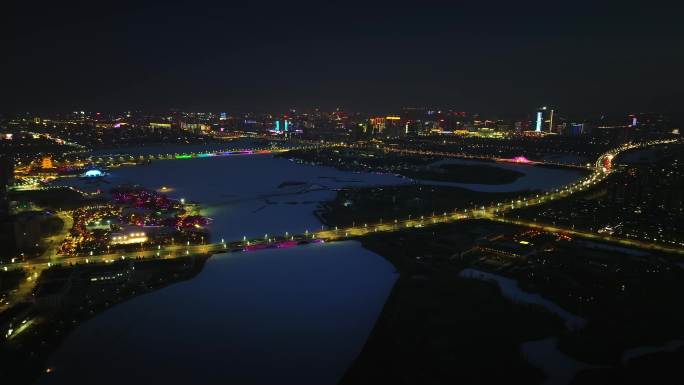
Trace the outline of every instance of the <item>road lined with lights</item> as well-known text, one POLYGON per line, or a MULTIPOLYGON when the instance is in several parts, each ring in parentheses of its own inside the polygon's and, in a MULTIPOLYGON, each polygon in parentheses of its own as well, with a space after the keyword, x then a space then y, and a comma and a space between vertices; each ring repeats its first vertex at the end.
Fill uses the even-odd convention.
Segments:
POLYGON ((613 236, 586 231, 565 228, 553 225, 545 224, 527 220, 514 219, 501 217, 493 217, 487 218, 493 221, 511 224, 541 230, 546 232, 566 234, 588 239, 618 244, 622 246, 637 248, 662 252, 680 254, 684 255, 684 248, 666 246, 658 243, 646 242, 634 239, 613 236))

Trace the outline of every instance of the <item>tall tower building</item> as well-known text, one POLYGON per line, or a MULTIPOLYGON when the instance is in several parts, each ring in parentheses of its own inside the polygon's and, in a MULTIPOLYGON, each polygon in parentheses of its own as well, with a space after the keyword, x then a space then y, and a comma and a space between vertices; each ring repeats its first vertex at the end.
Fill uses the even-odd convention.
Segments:
POLYGON ((543 108, 537 111, 536 115, 535 132, 540 133, 542 132, 542 128, 544 116, 544 112, 546 107, 543 108))
POLYGON ((539 133, 544 132, 552 132, 553 129, 555 110, 546 106, 545 106, 538 109, 536 113, 535 132, 539 133))

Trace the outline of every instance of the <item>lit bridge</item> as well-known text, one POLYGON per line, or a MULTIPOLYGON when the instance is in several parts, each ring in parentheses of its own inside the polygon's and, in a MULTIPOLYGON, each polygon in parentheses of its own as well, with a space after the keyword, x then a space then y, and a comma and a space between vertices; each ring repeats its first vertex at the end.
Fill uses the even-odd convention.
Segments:
POLYGON ((172 152, 164 153, 135 155, 129 154, 93 155, 87 156, 84 154, 78 154, 67 159, 66 162, 73 163, 104 164, 134 164, 143 163, 148 161, 167 160, 222 157, 254 155, 276 154, 298 149, 303 149, 320 148, 320 146, 300 146, 298 147, 277 148, 263 149, 239 149, 212 151, 182 152, 172 152))

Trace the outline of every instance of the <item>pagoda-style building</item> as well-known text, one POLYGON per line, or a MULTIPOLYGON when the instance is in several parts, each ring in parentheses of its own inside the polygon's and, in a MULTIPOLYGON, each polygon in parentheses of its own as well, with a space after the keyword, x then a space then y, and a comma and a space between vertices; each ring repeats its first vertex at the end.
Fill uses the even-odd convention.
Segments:
POLYGON ((50 170, 55 168, 53 164, 52 159, 50 156, 44 156, 42 159, 41 164, 41 168, 44 170, 50 170))
POLYGON ((51 156, 44 156, 40 162, 40 167, 36 167, 36 169, 32 169, 31 174, 35 176, 46 177, 53 177, 57 176, 57 169, 54 164, 52 160, 51 156))

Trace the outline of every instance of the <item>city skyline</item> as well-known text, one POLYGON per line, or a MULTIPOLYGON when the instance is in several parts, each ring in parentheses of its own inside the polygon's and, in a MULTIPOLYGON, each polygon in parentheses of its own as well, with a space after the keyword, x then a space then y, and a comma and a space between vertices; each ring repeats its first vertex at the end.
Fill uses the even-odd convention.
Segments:
MULTIPOLYGON (((675 113, 666 113, 657 110, 637 111, 621 111, 610 113, 599 112, 595 113, 574 113, 570 116, 565 109, 549 104, 544 104, 516 112, 506 113, 486 113, 442 106, 407 106, 371 111, 350 110, 340 106, 329 109, 308 106, 302 108, 291 106, 291 108, 271 110, 264 109, 242 110, 220 109, 205 109, 187 110, 175 108, 153 110, 140 108, 121 110, 94 110, 82 108, 56 111, 42 110, 25 110, 14 112, 0 111, 0 119, 8 120, 21 119, 67 119, 78 118, 90 120, 105 121, 115 120, 120 121, 147 119, 145 120, 163 119, 180 120, 185 119, 214 120, 218 121, 250 118, 254 117, 277 120, 288 117, 305 116, 332 116, 338 113, 342 113, 355 120, 394 115, 399 115, 404 119, 406 115, 417 114, 428 114, 438 116, 458 116, 464 118, 486 121, 529 122, 532 126, 536 125, 540 111, 553 112, 558 120, 565 122, 590 123, 608 122, 613 123, 623 122, 630 126, 636 116, 662 117, 673 128, 680 128, 683 116, 675 113)), ((544 119, 547 125, 551 123, 548 116, 544 119)))

